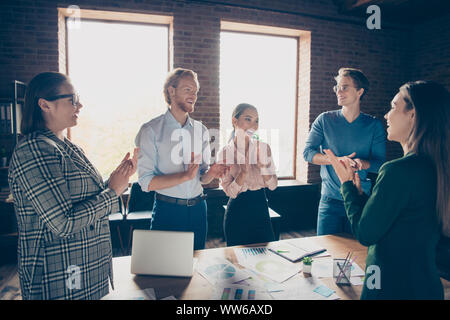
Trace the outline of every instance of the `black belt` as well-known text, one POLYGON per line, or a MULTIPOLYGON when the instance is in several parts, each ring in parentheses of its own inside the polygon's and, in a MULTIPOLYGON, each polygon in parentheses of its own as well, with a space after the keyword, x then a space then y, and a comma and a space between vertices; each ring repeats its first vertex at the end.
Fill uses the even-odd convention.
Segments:
POLYGON ((173 203, 180 205, 190 206, 194 206, 201 201, 205 199, 206 199, 206 195, 202 194, 194 198, 186 199, 177 198, 163 195, 158 193, 155 194, 157 200, 166 201, 164 202, 173 203))

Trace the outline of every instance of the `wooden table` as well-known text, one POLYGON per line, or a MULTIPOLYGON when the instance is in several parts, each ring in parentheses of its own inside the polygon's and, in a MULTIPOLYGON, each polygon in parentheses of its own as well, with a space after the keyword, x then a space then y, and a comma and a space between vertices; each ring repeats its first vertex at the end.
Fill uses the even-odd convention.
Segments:
MULTIPOLYGON (((103 299, 115 299, 119 296, 126 296, 126 292, 131 292, 137 290, 142 290, 148 288, 154 288, 158 299, 173 295, 178 299, 187 300, 208 300, 213 292, 213 286, 203 277, 194 270, 192 278, 163 277, 159 276, 137 276, 130 273, 130 268, 131 256, 113 258, 114 282, 115 290, 103 299)), ((353 251, 357 257, 356 262, 364 271, 365 267, 365 261, 367 254, 367 247, 362 246, 359 242, 345 235, 328 235, 308 238, 328 250, 332 258, 344 258, 349 251, 353 251)), ((237 266, 237 262, 233 247, 227 247, 225 248, 220 248, 200 250, 194 252, 194 257, 199 259, 199 262, 205 258, 216 256, 226 258, 237 266)), ((363 286, 346 286, 338 287, 334 282, 332 278, 322 278, 321 281, 336 292, 343 299, 359 299, 361 292, 363 286)), ((304 277, 303 273, 300 273, 286 281, 291 281, 297 277, 304 277)), ((290 240, 280 240, 280 242, 288 241, 290 240)), ((250 246, 238 246, 241 247, 252 247, 250 246)))

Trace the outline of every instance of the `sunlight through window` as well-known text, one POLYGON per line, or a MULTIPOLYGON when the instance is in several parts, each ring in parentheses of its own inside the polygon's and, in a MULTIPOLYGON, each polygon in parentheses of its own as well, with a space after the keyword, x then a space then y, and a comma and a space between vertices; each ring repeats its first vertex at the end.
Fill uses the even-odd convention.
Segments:
POLYGON ((80 94, 83 107, 80 112, 79 124, 71 130, 71 139, 83 148, 88 157, 99 170, 103 177, 107 178, 120 162, 127 151, 133 151, 135 137, 142 124, 166 111, 166 105, 163 95, 163 84, 168 71, 168 26, 82 20, 79 28, 68 28, 68 67, 69 75, 76 89, 80 94))
POLYGON ((222 135, 221 141, 222 145, 229 139, 232 128, 231 123, 232 111, 236 105, 243 102, 250 103, 258 109, 259 117, 259 136, 261 140, 270 143, 279 177, 293 177, 294 175, 296 90, 297 82, 297 52, 298 38, 223 31, 221 35, 220 92, 220 124, 222 135))

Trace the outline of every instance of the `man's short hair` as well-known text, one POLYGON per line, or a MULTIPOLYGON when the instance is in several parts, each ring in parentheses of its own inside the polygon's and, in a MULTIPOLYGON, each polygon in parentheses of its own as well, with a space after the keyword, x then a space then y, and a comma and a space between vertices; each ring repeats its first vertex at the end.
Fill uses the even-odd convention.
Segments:
POLYGON ((198 90, 200 87, 198 80, 197 73, 189 69, 180 68, 176 68, 169 73, 166 79, 164 86, 164 94, 166 102, 167 102, 169 106, 171 103, 170 95, 168 89, 171 86, 175 88, 176 88, 178 84, 180 79, 184 77, 190 77, 196 82, 198 90))
POLYGON ((355 85, 358 90, 362 88, 364 89, 364 91, 360 98, 360 100, 362 100, 364 96, 365 96, 369 89, 369 82, 367 78, 361 70, 353 68, 349 68, 345 67, 346 68, 340 68, 338 72, 338 74, 335 78, 336 81, 338 81, 338 78, 344 76, 350 77, 353 81, 355 85))

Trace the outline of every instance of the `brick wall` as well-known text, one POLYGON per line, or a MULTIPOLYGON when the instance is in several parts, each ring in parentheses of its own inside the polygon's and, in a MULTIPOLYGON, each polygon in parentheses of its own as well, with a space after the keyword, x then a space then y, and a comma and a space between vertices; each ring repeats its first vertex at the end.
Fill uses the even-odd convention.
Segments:
POLYGON ((417 80, 421 79, 438 81, 450 91, 450 15, 446 16, 414 27, 411 40, 411 45, 413 54, 412 57, 411 80, 417 80))
MULTIPOLYGON (((219 80, 220 24, 221 19, 247 23, 267 25, 311 31, 309 79, 300 78, 300 83, 310 86, 309 97, 299 97, 300 107, 299 114, 298 140, 304 139, 312 122, 321 112, 337 108, 335 96, 331 89, 334 84, 333 78, 339 68, 345 66, 362 68, 371 82, 371 89, 362 104, 362 110, 381 119, 388 109, 390 101, 401 84, 413 77, 427 76, 449 84, 448 70, 449 63, 448 19, 442 19, 412 28, 404 26, 382 23, 382 30, 368 30, 365 26, 365 18, 340 16, 332 0, 301 0, 274 1, 262 0, 182 1, 142 0, 128 1, 122 0, 40 1, 0 1, 0 97, 8 97, 10 90, 9 83, 15 79, 27 82, 40 71, 64 71, 64 44, 57 39, 64 40, 64 35, 58 34, 58 8, 76 4, 82 9, 91 9, 173 15, 173 66, 190 68, 198 72, 201 89, 194 117, 201 120, 210 128, 219 128, 219 80), (446 34, 446 42, 439 40, 446 34)), ((315 183, 320 180, 317 166, 305 164, 301 155, 302 151, 300 146, 297 157, 298 177, 315 183)), ((388 159, 400 156, 401 150, 397 143, 388 143, 388 159)))

